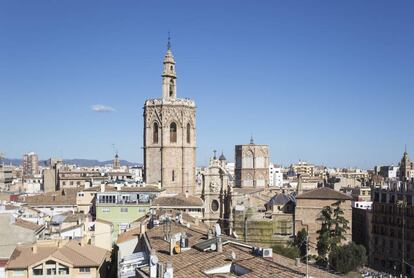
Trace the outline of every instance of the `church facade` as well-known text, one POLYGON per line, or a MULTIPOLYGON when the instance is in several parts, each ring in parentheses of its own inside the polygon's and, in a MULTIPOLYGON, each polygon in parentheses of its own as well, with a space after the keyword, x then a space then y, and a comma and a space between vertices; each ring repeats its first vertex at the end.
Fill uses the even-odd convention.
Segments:
POLYGON ((175 61, 171 50, 170 43, 168 47, 163 63, 162 84, 162 94, 161 98, 146 100, 144 107, 144 148, 144 172, 145 182, 149 184, 160 184, 162 188, 166 190, 166 193, 174 193, 181 194, 186 193, 195 194, 196 148, 196 106, 194 101, 190 99, 177 98, 177 80, 175 68, 175 61))

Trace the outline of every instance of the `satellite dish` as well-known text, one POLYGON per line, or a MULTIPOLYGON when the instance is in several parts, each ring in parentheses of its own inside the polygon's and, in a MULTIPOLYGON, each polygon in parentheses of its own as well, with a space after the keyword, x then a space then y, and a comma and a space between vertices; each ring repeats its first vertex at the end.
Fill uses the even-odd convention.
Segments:
POLYGON ((221 236, 221 228, 219 224, 217 223, 216 222, 215 227, 216 236, 221 236))
POLYGON ((212 243, 210 247, 211 250, 214 251, 215 251, 217 247, 215 243, 212 243))
POLYGON ((151 264, 154 265, 156 265, 158 262, 159 261, 157 257, 156 256, 152 256, 150 262, 151 260, 151 264))

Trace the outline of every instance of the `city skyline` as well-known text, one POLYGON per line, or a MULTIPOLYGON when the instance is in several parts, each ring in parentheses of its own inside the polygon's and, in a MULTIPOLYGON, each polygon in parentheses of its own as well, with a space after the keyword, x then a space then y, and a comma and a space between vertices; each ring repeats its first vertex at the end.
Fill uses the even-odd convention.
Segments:
POLYGON ((269 144, 272 162, 287 165, 302 160, 330 166, 371 168, 375 165, 397 164, 406 145, 409 153, 414 147, 414 132, 410 124, 414 84, 412 78, 414 59, 412 51, 414 40, 408 36, 410 23, 414 23, 409 12, 413 4, 401 1, 400 6, 377 2, 359 3, 359 10, 354 10, 356 5, 321 2, 304 3, 294 10, 291 3, 269 3, 242 7, 224 3, 220 9, 183 2, 178 5, 155 3, 145 7, 134 2, 125 2, 128 7, 105 3, 83 3, 81 7, 72 3, 27 3, 24 7, 10 1, 0 3, 1 48, 0 95, 7 100, 0 112, 6 132, 0 136, 0 150, 9 158, 20 158, 25 152, 36 151, 41 159, 54 157, 108 160, 114 156, 114 143, 121 159, 142 163, 142 109, 145 99, 161 97, 161 83, 162 59, 165 52, 168 31, 172 32, 172 47, 177 64, 177 97, 194 99, 197 105, 197 164, 206 165, 214 149, 223 150, 228 160, 234 161, 234 145, 248 143, 252 134, 258 144, 269 144), (234 7, 231 19, 226 15, 234 7), (157 14, 161 21, 151 20, 157 14))

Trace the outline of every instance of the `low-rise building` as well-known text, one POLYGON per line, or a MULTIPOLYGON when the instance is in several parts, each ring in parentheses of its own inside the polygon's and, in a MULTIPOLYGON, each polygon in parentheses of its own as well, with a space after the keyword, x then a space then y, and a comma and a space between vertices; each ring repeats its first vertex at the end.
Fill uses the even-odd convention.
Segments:
POLYGON ((301 194, 296 197, 295 218, 295 231, 296 233, 303 228, 308 231, 311 252, 315 254, 316 250, 314 247, 317 243, 318 234, 317 233, 321 226, 321 222, 316 219, 318 219, 323 208, 339 201, 341 202, 340 206, 344 212, 343 216, 349 221, 348 225, 350 229, 345 234, 346 239, 344 243, 351 241, 352 231, 352 208, 351 204, 352 198, 347 195, 327 187, 322 187, 301 194))
POLYGON ((25 202, 27 205, 40 211, 46 215, 51 216, 60 214, 71 211, 69 212, 77 211, 76 197, 79 189, 77 188, 66 188, 55 192, 50 192, 32 196, 28 196, 25 198, 25 202))
POLYGON ((6 266, 6 278, 12 278, 16 277, 20 278, 41 276, 54 277, 91 277, 102 278, 107 277, 108 269, 108 263, 110 254, 107 250, 103 249, 77 241, 44 241, 28 246, 17 246, 6 266))
POLYGON ((158 187, 151 186, 141 187, 127 187, 118 187, 116 191, 97 192, 96 195, 95 204, 96 218, 108 221, 114 223, 113 236, 113 240, 115 240, 117 235, 128 228, 130 223, 139 218, 145 215, 150 211, 151 201, 159 195, 161 191, 158 187))
POLYGON ((352 241, 356 243, 364 246, 367 252, 367 254, 369 257, 371 252, 370 248, 370 244, 372 225, 372 201, 352 201, 352 241))
POLYGON ((168 213, 177 212, 182 211, 180 212, 186 213, 193 217, 200 219, 203 219, 204 215, 204 203, 202 199, 198 197, 187 194, 177 194, 179 195, 167 196, 160 196, 154 200, 151 206, 151 210, 160 210, 164 211, 168 213))

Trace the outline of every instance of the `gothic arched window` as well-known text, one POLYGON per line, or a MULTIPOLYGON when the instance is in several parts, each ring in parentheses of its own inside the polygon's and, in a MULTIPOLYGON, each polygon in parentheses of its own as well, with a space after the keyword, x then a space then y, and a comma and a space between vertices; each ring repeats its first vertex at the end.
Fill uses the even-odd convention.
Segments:
POLYGON ((219 202, 217 200, 213 200, 211 204, 211 209, 213 212, 217 212, 219 208, 219 202))
POLYGON ((175 122, 172 122, 170 125, 170 142, 172 143, 176 143, 177 141, 177 126, 175 122))
POLYGON ((187 143, 191 143, 191 127, 190 123, 187 124, 186 135, 187 143))
POLYGON ((158 143, 159 131, 159 127, 157 122, 154 122, 153 127, 153 143, 158 143))
POLYGON ((174 85, 175 87, 174 82, 174 81, 172 78, 170 81, 169 91, 169 95, 171 98, 174 94, 174 85))

